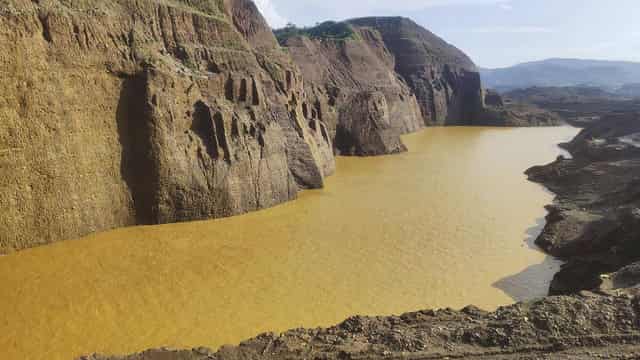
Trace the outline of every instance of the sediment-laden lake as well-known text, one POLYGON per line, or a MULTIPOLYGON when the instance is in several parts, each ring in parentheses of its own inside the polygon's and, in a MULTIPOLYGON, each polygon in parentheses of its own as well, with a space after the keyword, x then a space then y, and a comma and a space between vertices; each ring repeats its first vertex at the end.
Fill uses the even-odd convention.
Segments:
POLYGON ((545 207, 554 196, 538 185, 528 182, 522 171, 531 166, 550 162, 562 151, 555 145, 576 135, 577 129, 565 127, 514 129, 478 128, 432 128, 403 138, 410 150, 407 154, 373 158, 339 158, 337 174, 328 179, 325 190, 304 192, 299 200, 272 209, 233 218, 201 222, 121 229, 0 257, 0 358, 8 360, 39 359, 68 360, 85 353, 128 353, 152 347, 216 347, 228 343, 236 343, 265 331, 279 331, 294 327, 329 326, 355 314, 383 315, 436 307, 460 308, 471 303, 489 310, 519 300, 542 296, 560 263, 535 250, 531 244, 544 223, 545 207))

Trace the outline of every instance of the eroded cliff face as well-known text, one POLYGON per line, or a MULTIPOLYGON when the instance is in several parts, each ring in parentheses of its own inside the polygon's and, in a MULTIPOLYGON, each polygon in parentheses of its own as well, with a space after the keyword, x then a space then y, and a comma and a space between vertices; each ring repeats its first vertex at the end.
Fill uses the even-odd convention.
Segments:
POLYGON ((333 148, 325 123, 304 111, 308 106, 301 75, 289 57, 279 47, 269 27, 251 1, 143 0, 91 1, 78 0, 3 0, 0 9, 0 141, 0 253, 80 236, 96 231, 137 224, 152 224, 227 216, 268 207, 294 198, 300 189, 322 187, 324 177, 334 172, 333 148))
POLYGON ((385 45, 395 59, 395 70, 409 86, 415 94, 426 125, 480 125, 484 107, 480 75, 474 63, 461 51, 409 19, 398 17, 374 17, 350 20, 349 23, 357 27, 373 29, 380 34, 385 45))
MULTIPOLYGON (((480 76, 473 62, 462 52, 409 19, 397 17, 357 18, 339 23, 327 22, 310 29, 285 28, 275 32, 303 73, 306 91, 315 98, 313 112, 326 122, 336 149, 341 154, 362 155, 385 154, 402 151, 400 135, 431 125, 480 125, 519 126, 551 124, 538 114, 531 115, 524 111, 508 111, 485 105, 480 76), (373 127, 369 131, 353 128, 352 118, 360 118, 362 98, 376 98, 382 96, 386 101, 386 108, 381 111, 389 114, 389 126, 373 127), (389 141, 381 143, 381 137, 389 141)), ((380 119, 372 121, 364 119, 365 123, 386 123, 380 119)))
POLYGON ((229 216, 269 207, 294 198, 300 189, 322 187, 324 178, 335 170, 334 153, 349 155, 379 155, 406 151, 399 135, 430 125, 479 125, 506 122, 486 112, 478 72, 465 54, 406 18, 366 18, 340 23, 351 35, 343 39, 299 36, 288 38, 283 49, 251 0, 127 0, 105 1, 71 0, 0 0, 0 163, 0 253, 129 225, 166 223, 229 216))
POLYGON ((350 37, 339 39, 317 38, 300 35, 284 39, 283 43, 303 73, 307 93, 314 97, 314 102, 309 110, 312 116, 321 119, 327 123, 329 132, 338 153, 349 155, 376 155, 394 153, 405 149, 398 137, 402 134, 416 131, 425 125, 416 98, 407 84, 398 77, 394 70, 395 60, 386 47, 379 33, 375 30, 354 28, 346 30, 354 31, 350 37))

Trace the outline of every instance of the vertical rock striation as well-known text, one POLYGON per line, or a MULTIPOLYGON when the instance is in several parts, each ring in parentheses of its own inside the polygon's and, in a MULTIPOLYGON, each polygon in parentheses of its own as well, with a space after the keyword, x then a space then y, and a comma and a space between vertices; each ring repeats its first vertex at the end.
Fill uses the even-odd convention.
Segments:
POLYGON ((550 123, 523 111, 510 111, 493 106, 485 106, 479 72, 473 62, 461 51, 409 19, 398 17, 376 17, 349 20, 342 22, 326 22, 312 28, 301 29, 290 27, 275 31, 278 38, 300 68, 305 79, 305 90, 315 99, 311 111, 326 122, 337 153, 353 155, 370 155, 394 153, 405 149, 398 136, 431 125, 540 125, 550 123), (389 124, 362 117, 362 98, 385 98, 389 124), (353 128, 354 121, 360 124, 386 124, 371 126, 364 132, 362 127, 353 128))
POLYGON ((304 33, 289 33, 287 29, 275 32, 301 70, 305 80, 306 92, 315 99, 307 110, 312 116, 321 119, 327 124, 329 136, 334 140, 336 152, 347 155, 374 155, 394 153, 403 150, 399 135, 415 131, 423 127, 424 123, 417 101, 410 88, 398 76, 394 70, 395 60, 384 44, 379 32, 369 29, 353 27, 347 24, 326 22, 317 27, 322 33, 317 36, 310 36, 304 33))
POLYGON ((120 0, 114 1, 52 0, 31 1, 7 0, 0 10, 0 124, 0 212, 0 251, 6 252, 126 225, 163 223, 234 215, 267 207, 295 198, 300 189, 322 187, 324 177, 334 171, 333 146, 323 123, 303 112, 306 97, 300 72, 283 51, 254 4, 249 0, 195 1, 120 0))
POLYGON ((414 92, 421 110, 426 125, 481 125, 480 121, 483 115, 484 106, 480 76, 475 64, 461 51, 409 19, 398 17, 372 17, 349 20, 348 23, 360 28, 368 28, 379 32, 386 47, 395 58, 395 70, 414 92))
POLYGON ((229 216, 269 207, 295 198, 300 189, 323 187, 324 178, 335 170, 334 153, 349 155, 376 155, 406 151, 399 134, 415 131, 426 125, 458 125, 481 124, 486 117, 479 75, 467 56, 411 21, 403 18, 365 18, 342 23, 326 23, 304 34, 280 37, 284 50, 251 0, 126 0, 104 1, 72 0, 1 0, 0 13, 0 169, 0 253, 128 225, 164 223, 229 216))

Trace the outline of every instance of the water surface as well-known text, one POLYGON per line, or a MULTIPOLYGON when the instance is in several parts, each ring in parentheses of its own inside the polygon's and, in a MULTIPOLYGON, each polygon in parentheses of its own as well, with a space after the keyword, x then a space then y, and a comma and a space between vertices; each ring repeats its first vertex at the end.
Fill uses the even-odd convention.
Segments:
POLYGON ((299 200, 272 209, 228 219, 192 223, 122 229, 0 257, 0 359, 25 359, 68 360, 85 353, 128 353, 152 347, 215 347, 249 338, 263 331, 332 325, 353 314, 382 315, 436 307, 460 308, 471 303, 490 310, 517 300, 544 295, 558 263, 530 246, 543 224, 544 205, 552 201, 552 195, 538 185, 528 182, 522 172, 529 166, 551 162, 561 151, 554 145, 571 137, 578 131, 572 128, 508 129, 477 128, 433 128, 405 137, 410 153, 385 158, 338 158, 338 171, 323 190, 305 192, 299 200))

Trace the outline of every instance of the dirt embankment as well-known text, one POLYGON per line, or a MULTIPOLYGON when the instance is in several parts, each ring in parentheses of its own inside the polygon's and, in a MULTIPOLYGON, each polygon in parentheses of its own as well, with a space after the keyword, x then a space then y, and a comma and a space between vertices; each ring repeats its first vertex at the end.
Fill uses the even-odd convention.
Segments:
POLYGON ((574 86, 572 87, 536 87, 512 90, 504 93, 504 97, 514 103, 521 103, 532 104, 548 111, 556 114, 566 121, 576 126, 584 127, 604 117, 618 113, 640 112, 640 99, 631 93, 627 95, 622 92, 612 92, 596 87, 574 86))
POLYGON ((640 259, 640 173, 640 117, 637 112, 609 116, 587 127, 572 141, 563 145, 572 155, 571 159, 560 158, 552 164, 532 168, 527 172, 531 180, 540 182, 557 194, 554 204, 548 207, 547 224, 536 243, 554 256, 566 259, 568 263, 553 280, 550 294, 565 294, 587 289, 612 290, 636 286, 640 279, 637 263, 640 259))
POLYGON ((490 313, 471 307, 459 311, 447 310, 425 311, 389 317, 353 317, 334 327, 326 329, 297 329, 281 334, 265 334, 234 347, 225 347, 216 352, 204 348, 181 351, 161 349, 123 357, 87 356, 83 360, 190 360, 332 359, 539 359, 543 358, 566 359, 594 358, 598 355, 613 359, 634 359, 640 355, 640 298, 628 296, 613 297, 586 293, 582 296, 566 297, 551 297, 541 300, 509 306, 490 313))

